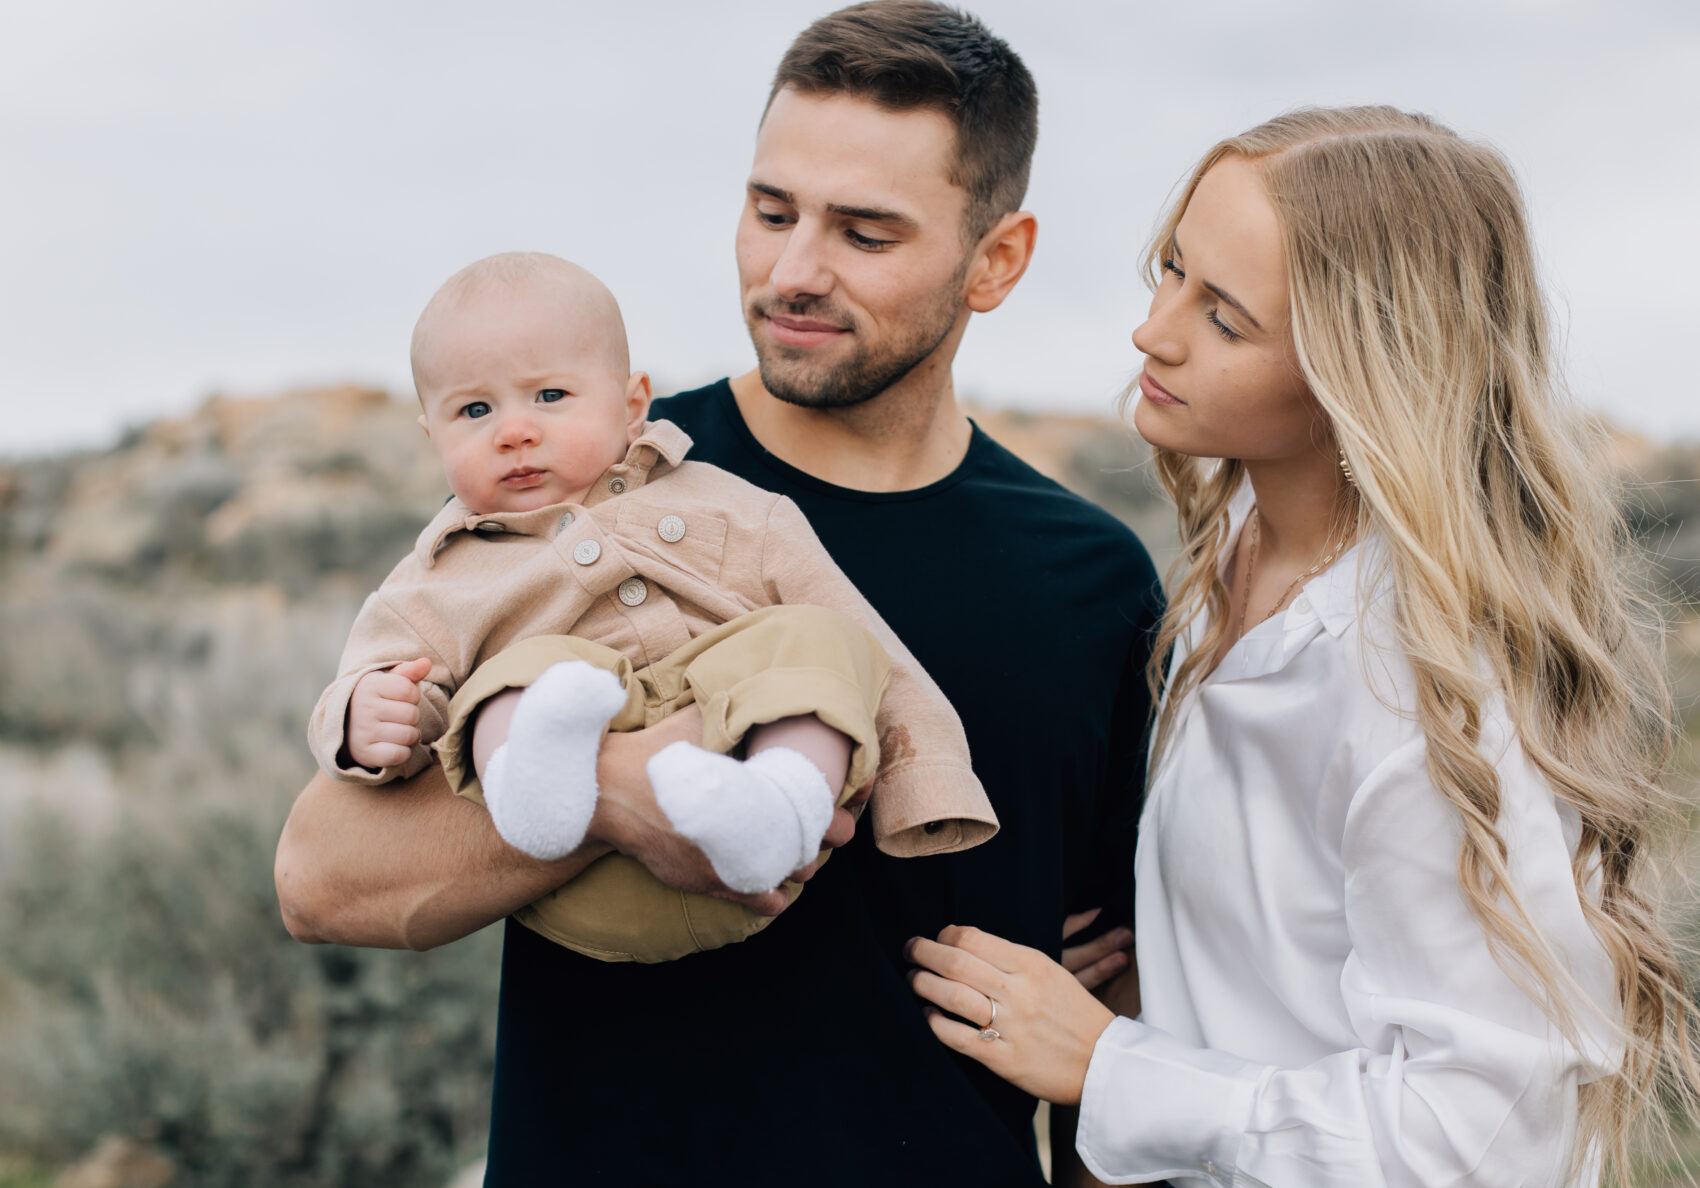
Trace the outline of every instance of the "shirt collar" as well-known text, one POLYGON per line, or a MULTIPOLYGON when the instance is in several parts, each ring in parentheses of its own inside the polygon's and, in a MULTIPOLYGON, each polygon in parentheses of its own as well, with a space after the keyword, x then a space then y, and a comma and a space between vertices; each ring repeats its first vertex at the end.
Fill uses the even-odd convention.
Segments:
POLYGON ((522 512, 476 513, 458 497, 452 497, 426 527, 416 542, 415 557, 429 568, 453 535, 464 531, 487 535, 510 534, 551 537, 561 530, 565 512, 576 507, 591 507, 635 488, 681 464, 693 444, 690 436, 672 422, 663 419, 647 422, 639 436, 630 444, 623 459, 603 472, 592 485, 581 504, 561 503, 522 512))
MULTIPOLYGON (((1379 537, 1371 536, 1353 544, 1330 566, 1304 584, 1281 616, 1284 627, 1297 627, 1313 616, 1331 636, 1338 638, 1358 619, 1363 603, 1377 598, 1390 583, 1385 564, 1385 547, 1379 537), (1370 583, 1370 588, 1360 590, 1360 575, 1370 583)), ((1229 500, 1229 542, 1236 542, 1255 503, 1255 496, 1248 478, 1243 480, 1229 500)), ((1219 575, 1224 572, 1233 552, 1233 548, 1225 548, 1218 562, 1219 575)))

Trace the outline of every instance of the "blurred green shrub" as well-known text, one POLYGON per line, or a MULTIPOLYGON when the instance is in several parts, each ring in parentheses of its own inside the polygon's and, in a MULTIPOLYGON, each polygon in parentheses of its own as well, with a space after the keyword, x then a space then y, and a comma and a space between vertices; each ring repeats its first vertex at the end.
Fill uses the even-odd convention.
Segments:
POLYGON ((223 808, 193 808, 169 817, 129 817, 98 837, 84 837, 60 819, 37 812, 22 826, 0 899, 0 1147, 50 1164, 70 1160, 107 1133, 147 1138, 179 1164, 182 1184, 215 1188, 436 1187, 481 1151, 488 1109, 499 936, 494 930, 430 954, 299 946, 282 929, 271 885, 271 855, 282 814, 242 815, 223 808))

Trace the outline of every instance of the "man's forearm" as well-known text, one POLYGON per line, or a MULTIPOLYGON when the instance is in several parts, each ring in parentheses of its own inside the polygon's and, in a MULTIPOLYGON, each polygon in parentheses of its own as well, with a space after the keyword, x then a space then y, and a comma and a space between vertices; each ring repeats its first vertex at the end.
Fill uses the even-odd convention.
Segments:
POLYGON ((484 808, 449 793, 440 767, 434 764, 414 778, 378 787, 357 786, 318 774, 297 799, 281 836, 273 872, 285 926, 296 940, 421 950, 456 940, 502 918, 573 878, 608 848, 591 844, 561 860, 545 863, 522 854, 500 840, 484 808))
MULTIPOLYGON (((274 873, 284 924, 299 941, 425 950, 470 934, 568 882, 599 857, 616 849, 639 860, 662 881, 679 889, 726 896, 764 914, 777 915, 790 901, 783 891, 734 896, 723 887, 700 850, 674 833, 655 803, 644 769, 649 757, 672 741, 700 738, 700 715, 690 706, 646 730, 606 736, 598 757, 597 778, 601 792, 585 845, 565 858, 547 863, 525 855, 501 840, 486 809, 450 793, 440 766, 434 763, 412 779, 374 787, 354 785, 320 774, 301 792, 280 838, 274 873)), ((500 739, 516 698, 505 695, 488 702, 474 737, 481 764, 500 739)), ((854 830, 849 813, 838 811, 825 843, 843 845, 854 830)))

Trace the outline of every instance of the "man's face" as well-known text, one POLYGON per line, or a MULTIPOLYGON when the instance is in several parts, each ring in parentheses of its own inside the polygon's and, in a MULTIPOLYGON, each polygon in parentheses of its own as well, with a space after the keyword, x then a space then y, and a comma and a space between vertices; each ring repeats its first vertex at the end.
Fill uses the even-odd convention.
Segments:
POLYGON ((879 395, 929 357, 967 312, 962 291, 969 255, 962 238, 967 193, 947 176, 957 133, 946 115, 930 110, 891 112, 869 101, 841 94, 809 95, 787 88, 774 97, 759 133, 736 245, 744 310, 767 391, 790 403, 815 408, 848 407, 879 395))

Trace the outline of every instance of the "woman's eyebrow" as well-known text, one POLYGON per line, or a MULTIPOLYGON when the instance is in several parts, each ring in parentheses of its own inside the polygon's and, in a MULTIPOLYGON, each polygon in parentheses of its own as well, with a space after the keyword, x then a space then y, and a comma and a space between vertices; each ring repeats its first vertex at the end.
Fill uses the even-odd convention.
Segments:
POLYGON ((1259 331, 1263 331, 1264 327, 1244 305, 1220 287, 1208 281, 1201 281, 1203 287, 1241 314, 1259 331))
MULTIPOLYGON (((1259 331, 1265 331, 1264 327, 1243 304, 1226 291, 1210 281, 1200 281, 1203 287, 1243 316, 1259 331)), ((1176 258, 1184 258, 1176 235, 1172 232, 1169 239, 1170 254, 1176 258)))

